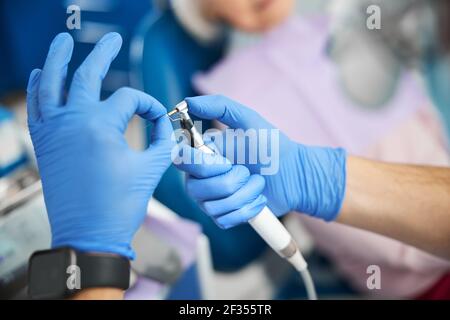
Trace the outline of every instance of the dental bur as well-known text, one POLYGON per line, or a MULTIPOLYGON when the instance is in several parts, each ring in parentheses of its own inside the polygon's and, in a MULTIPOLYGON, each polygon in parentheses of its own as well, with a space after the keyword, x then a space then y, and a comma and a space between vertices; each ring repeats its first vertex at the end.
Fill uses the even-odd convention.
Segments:
MULTIPOLYGON (((306 263, 296 243, 285 227, 266 205, 258 215, 248 221, 251 226, 270 247, 281 257, 287 260, 301 275, 304 281, 309 300, 316 300, 317 298, 314 285, 306 263)), ((215 152, 205 144, 201 134, 195 127, 193 122, 188 112, 188 107, 187 102, 183 101, 176 106, 174 110, 168 113, 169 118, 173 121, 180 121, 181 128, 183 129, 190 140, 191 147, 198 149, 208 154, 214 154, 215 152), (176 119, 172 118, 175 114, 179 116, 176 119)))

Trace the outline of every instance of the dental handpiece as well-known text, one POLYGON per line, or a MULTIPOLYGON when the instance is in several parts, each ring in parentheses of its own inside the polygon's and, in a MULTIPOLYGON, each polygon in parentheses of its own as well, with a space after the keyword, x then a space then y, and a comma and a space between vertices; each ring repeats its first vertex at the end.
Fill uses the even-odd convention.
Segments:
MULTIPOLYGON (((288 231, 276 216, 272 212, 266 205, 258 215, 248 221, 251 226, 272 249, 293 265, 295 269, 302 273, 307 270, 307 264, 302 255, 296 243, 288 231)), ((205 144, 201 134, 195 127, 193 122, 188 113, 188 104, 184 101, 176 106, 174 110, 168 113, 169 118, 178 113, 179 118, 173 121, 179 120, 181 124, 181 128, 186 131, 190 139, 191 146, 209 154, 216 153, 205 144)))

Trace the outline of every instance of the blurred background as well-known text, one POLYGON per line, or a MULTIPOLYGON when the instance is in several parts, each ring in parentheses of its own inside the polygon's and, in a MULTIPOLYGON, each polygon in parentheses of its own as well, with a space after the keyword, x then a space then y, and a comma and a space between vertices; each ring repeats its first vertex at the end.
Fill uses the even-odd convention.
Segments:
MULTIPOLYGON (((156 97, 169 109, 187 96, 202 94, 223 94, 254 108, 292 138, 301 143, 344 147, 353 154, 384 161, 449 166, 450 100, 450 3, 446 0, 140 0, 133 1, 114 0, 0 0, 0 298, 26 298, 27 259, 32 252, 50 247, 50 233, 32 148, 26 125, 25 90, 31 69, 43 66, 50 42, 57 33, 66 31, 72 34, 76 43, 68 80, 102 35, 111 31, 119 32, 125 41, 103 84, 104 98, 122 86, 138 88, 156 97), (72 29, 79 8, 80 28, 72 29)), ((149 205, 149 218, 137 235, 134 244, 139 258, 133 263, 132 286, 126 296, 131 299, 293 299, 306 297, 302 282, 293 269, 272 253, 248 225, 225 231, 219 229, 185 193, 183 175, 174 168, 169 168, 149 205)), ((417 299, 450 298, 450 263, 388 238, 334 223, 325 223, 295 214, 286 216, 283 222, 294 235, 307 258, 320 298, 400 298, 417 299), (370 290, 367 286, 367 267, 378 265, 382 272, 382 289, 370 290)), ((137 149, 146 147, 150 127, 137 117, 130 124, 127 134, 128 143, 137 149)), ((203 122, 204 129, 218 124, 203 122)))

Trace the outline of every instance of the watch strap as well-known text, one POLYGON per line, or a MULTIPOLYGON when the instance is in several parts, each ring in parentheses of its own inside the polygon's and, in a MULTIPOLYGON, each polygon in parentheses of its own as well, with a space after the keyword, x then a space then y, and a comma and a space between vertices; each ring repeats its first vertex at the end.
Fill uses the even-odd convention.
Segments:
POLYGON ((93 288, 115 288, 125 290, 129 288, 130 272, 130 263, 128 259, 119 255, 100 253, 89 253, 77 251, 69 247, 62 247, 48 250, 38 251, 33 254, 30 259, 28 277, 28 286, 29 296, 34 299, 59 299, 69 297, 84 289, 93 288))
POLYGON ((85 253, 77 252, 77 264, 80 268, 81 274, 81 289, 101 287, 119 288, 117 289, 127 290, 129 286, 130 270, 130 263, 128 259, 123 257, 109 254, 85 253))

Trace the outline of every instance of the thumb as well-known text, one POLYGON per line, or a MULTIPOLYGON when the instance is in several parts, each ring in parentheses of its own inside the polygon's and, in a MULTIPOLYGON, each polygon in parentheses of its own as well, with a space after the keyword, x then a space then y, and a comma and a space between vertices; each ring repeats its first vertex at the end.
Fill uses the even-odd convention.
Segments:
POLYGON ((190 112, 194 115, 200 118, 210 120, 217 120, 234 129, 248 129, 252 128, 254 129, 265 128, 269 129, 274 127, 273 126, 253 110, 246 107, 239 103, 220 95, 212 95, 210 96, 203 96, 188 98, 186 100, 190 112))

